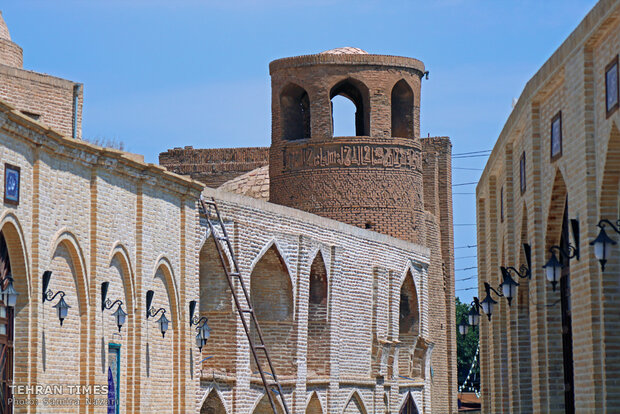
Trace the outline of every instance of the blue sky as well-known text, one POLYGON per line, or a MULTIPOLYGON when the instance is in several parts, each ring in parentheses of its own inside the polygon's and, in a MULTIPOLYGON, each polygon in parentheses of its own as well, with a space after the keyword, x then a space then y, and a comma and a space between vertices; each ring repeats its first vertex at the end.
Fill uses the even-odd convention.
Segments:
MULTIPOLYGON (((85 83, 83 132, 86 137, 122 140, 129 151, 144 154, 147 161, 157 162, 158 153, 175 146, 213 147, 266 146, 270 144, 270 82, 267 63, 277 58, 314 53, 341 46, 356 46, 371 53, 410 56, 424 61, 431 78, 422 82, 421 136, 450 136, 454 154, 491 149, 511 109, 512 100, 518 97, 528 79, 532 76, 596 3, 592 0, 505 1, 501 0, 348 1, 318 0, 304 2, 289 0, 238 1, 158 0, 8 0, 0 6, 14 41, 24 49, 25 68, 85 83)), ((454 206, 456 269, 476 266, 476 248, 458 248, 476 244, 474 226, 459 226, 475 223, 474 185, 455 187, 454 206)), ((484 168, 486 157, 454 159, 453 183, 477 182, 480 172, 460 168, 484 168)), ((476 286, 476 269, 456 270, 457 296, 469 302, 476 290, 460 290, 476 286)))

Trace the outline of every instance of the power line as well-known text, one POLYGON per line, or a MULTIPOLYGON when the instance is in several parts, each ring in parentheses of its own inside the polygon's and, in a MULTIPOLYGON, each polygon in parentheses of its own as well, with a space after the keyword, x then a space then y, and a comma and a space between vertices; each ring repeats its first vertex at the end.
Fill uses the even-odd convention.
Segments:
POLYGON ((471 255, 469 256, 455 257, 455 260, 464 259, 472 258, 476 258, 478 256, 476 255, 471 255))
POLYGON ((475 168, 457 167, 452 167, 452 169, 459 170, 479 171, 483 171, 485 169, 479 168, 475 168))
POLYGON ((464 278, 459 279, 455 279, 455 281, 463 281, 470 280, 478 277, 476 276, 478 275, 474 275, 464 278))
POLYGON ((459 159, 476 158, 483 157, 487 157, 491 154, 481 154, 477 155, 467 155, 457 156, 453 156, 452 159, 459 159))
POLYGON ((474 267, 468 267, 459 269, 455 269, 455 271, 461 271, 466 270, 477 269, 477 266, 472 266, 474 267))
POLYGON ((465 245, 463 246, 455 247, 454 250, 468 248, 474 248, 478 246, 476 245, 465 245))
POLYGON ((480 150, 478 151, 467 152, 461 153, 455 153, 451 155, 453 156, 458 156, 474 154, 485 153, 489 153, 493 150, 480 150))
POLYGON ((469 287, 471 288, 466 288, 456 289, 456 291, 463 291, 476 290, 479 288, 477 287, 469 287))
POLYGON ((452 186, 454 187, 470 185, 474 185, 478 183, 479 182, 466 182, 468 183, 463 183, 453 184, 452 186))

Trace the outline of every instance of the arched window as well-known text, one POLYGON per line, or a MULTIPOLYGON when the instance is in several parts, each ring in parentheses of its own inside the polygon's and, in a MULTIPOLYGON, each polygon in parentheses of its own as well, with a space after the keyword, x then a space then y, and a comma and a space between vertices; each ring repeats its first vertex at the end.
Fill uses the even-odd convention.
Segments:
POLYGON ((355 124, 355 136, 370 136, 369 96, 368 89, 360 82, 353 79, 347 79, 340 82, 333 87, 330 92, 330 99, 332 102, 332 135, 335 135, 335 125, 340 123, 334 122, 334 112, 335 97, 341 96, 351 101, 355 107, 355 113, 354 118, 355 124))
POLYGON ((281 122, 282 138, 288 140, 294 140, 310 138, 311 132, 310 103, 308 94, 302 87, 292 84, 288 84, 282 91, 280 98, 280 106, 281 122))
POLYGON ((392 90, 391 97, 391 113, 392 137, 413 137, 414 133, 414 98, 412 90, 405 80, 401 80, 396 83, 392 90))
POLYGON ((314 392, 307 406, 306 410, 306 414, 323 414, 323 412, 321 404, 316 392, 314 392))
POLYGON ((329 364, 329 332, 327 324, 327 303, 328 287, 326 267, 321 253, 318 252, 311 266, 310 275, 310 279, 308 321, 308 347, 307 364, 308 376, 324 376, 329 374, 328 368, 329 364))
MULTIPOLYGON (((273 410, 270 403, 267 395, 265 394, 261 399, 254 409, 253 414, 274 414, 273 410)), ((271 394, 275 399, 274 404, 275 402, 277 414, 283 414, 284 412, 279 401, 279 396, 275 393, 271 394)))

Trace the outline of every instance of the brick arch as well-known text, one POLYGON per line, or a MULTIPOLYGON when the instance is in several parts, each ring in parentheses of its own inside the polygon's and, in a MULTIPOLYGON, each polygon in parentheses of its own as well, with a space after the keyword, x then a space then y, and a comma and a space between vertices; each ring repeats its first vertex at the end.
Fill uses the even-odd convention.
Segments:
POLYGON ((170 318, 175 327, 178 323, 179 315, 179 310, 178 306, 179 302, 178 295, 178 290, 175 277, 174 276, 173 268, 168 258, 162 255, 156 260, 156 263, 153 274, 156 279, 158 271, 162 272, 170 306, 170 318))
POLYGON ((153 270, 150 286, 155 292, 152 305, 155 309, 164 308, 166 317, 171 321, 170 327, 163 338, 156 321, 160 318, 161 314, 147 320, 147 344, 149 348, 149 359, 147 363, 149 367, 148 386, 158 389, 158 393, 149 399, 150 411, 167 412, 177 411, 179 403, 176 393, 177 389, 175 384, 179 384, 179 364, 180 358, 179 343, 185 332, 179 321, 178 303, 178 292, 172 266, 168 258, 162 255, 156 260, 153 270), (170 372, 172 372, 172 381, 170 381, 170 372), (162 292, 166 297, 162 299, 162 292))
POLYGON ((418 414, 419 412, 417 404, 413 395, 411 392, 407 392, 401 399, 400 411, 398 412, 405 414, 418 414))
POLYGON ((216 388, 212 388, 205 397, 201 405, 200 414, 227 414, 226 408, 223 402, 224 400, 216 388))
POLYGON ((422 367, 422 361, 417 358, 415 352, 420 330, 419 300, 413 275, 409 269, 401 284, 399 306, 399 339, 398 366, 400 375, 408 377, 414 376, 423 377, 422 367))
POLYGON ((414 95, 413 90, 404 78, 396 82, 391 92, 391 135, 394 137, 401 137, 412 138, 414 135, 414 95))
MULTIPOLYGON (((355 121, 356 136, 370 136, 370 96, 368 87, 360 80, 349 77, 337 82, 331 87, 329 97, 330 101, 335 97, 340 95, 348 99, 353 102, 356 108, 355 121)), ((332 131, 333 129, 333 113, 332 115, 332 131)))
MULTIPOLYGON (((265 393, 260 398, 255 404, 253 410, 250 412, 253 414, 274 414, 268 397, 265 393)), ((277 414, 284 414, 284 411, 279 400, 279 398, 276 394, 272 394, 276 408, 277 414)))
MULTIPOLYGON (((29 372, 28 368, 29 353, 36 353, 36 347, 30 347, 29 343, 32 339, 30 334, 31 294, 32 290, 28 256, 25 246, 22 228, 16 216, 10 213, 5 215, 0 222, 0 232, 4 237, 8 252, 11 274, 14 280, 14 287, 20 293, 14 311, 13 368, 13 383, 18 384, 27 383, 29 372)), ((35 360, 36 356, 30 355, 31 360, 35 360)))
POLYGON ((267 252, 271 249, 275 249, 283 264, 286 269, 287 274, 289 275, 292 286, 295 287, 296 284, 292 276, 293 272, 291 271, 292 267, 289 263, 282 247, 280 243, 276 238, 272 238, 269 242, 264 245, 260 251, 253 260, 249 268, 249 273, 252 274, 256 266, 263 258, 267 252))
POLYGON ((287 140, 297 140, 310 138, 311 134, 311 119, 310 100, 307 91, 302 87, 293 83, 289 83, 284 86, 280 92, 279 100, 280 106, 280 122, 281 138, 287 140))
MULTIPOLYGON (((88 339, 86 333, 89 326, 88 309, 90 305, 88 294, 88 278, 83 251, 75 235, 67 229, 62 229, 56 235, 52 244, 51 254, 48 270, 52 270, 52 275, 48 289, 54 292, 61 290, 66 293, 65 300, 71 308, 62 326, 59 325, 56 310, 52 307, 59 301, 58 296, 54 301, 44 303, 41 318, 42 331, 41 350, 44 372, 39 378, 44 383, 64 382, 84 385, 88 383, 88 358, 82 357, 89 354, 88 339), (67 343, 79 343, 79 347, 59 349, 54 344, 67 343), (70 364, 74 365, 78 368, 67 372, 65 367, 70 364)), ((79 398, 84 402, 85 395, 79 398)))
MULTIPOLYGON (((283 258, 275 244, 272 244, 263 255, 253 268, 250 278, 250 294, 253 308, 262 330, 264 341, 269 349, 271 358, 278 375, 293 375, 297 372, 294 360, 296 349, 296 334, 294 316, 293 289, 291 278, 283 258)), ((253 325, 251 329, 254 340, 258 342, 258 335, 253 325)), ((256 372, 255 362, 252 358, 252 371, 256 372)))
POLYGON ((72 232, 64 229, 58 232, 52 244, 53 248, 49 251, 53 252, 50 261, 54 258, 61 246, 65 248, 69 254, 74 268, 74 274, 78 298, 78 306, 80 315, 85 314, 87 308, 90 304, 89 296, 86 293, 88 289, 88 276, 86 272, 86 263, 82 249, 77 239, 72 232))
MULTIPOLYGON (((613 223, 620 219, 620 131, 615 122, 612 122, 608 143, 602 183, 601 185, 599 206, 600 210, 600 219, 607 219, 613 223)), ((596 269, 600 272, 602 295, 605 299, 602 303, 605 336, 607 343, 620 343, 620 334, 617 328, 616 315, 620 314, 620 299, 618 295, 617 279, 620 272, 620 249, 618 244, 612 247, 608 255, 604 273, 601 270, 597 260, 592 259, 596 264, 596 269)), ((604 376, 608 395, 618 395, 620 391, 620 385, 615 381, 620 375, 620 367, 616 364, 606 364, 604 376)), ((610 346, 605 348, 605 360, 609 361, 620 358, 620 351, 616 347, 610 346)), ((607 226, 606 230, 608 235, 618 243, 619 239, 617 234, 607 226)), ((592 239, 598 234, 598 229, 593 223, 587 226, 593 230, 592 239)), ((588 255, 593 258, 593 248, 588 245, 588 255)))
POLYGON ((109 258, 110 268, 113 264, 113 260, 117 260, 121 267, 123 278, 124 292, 127 303, 126 305, 127 311, 130 315, 134 313, 137 307, 135 281, 135 276, 128 251, 124 245, 119 242, 117 242, 112 249, 109 258))
POLYGON ((313 392, 307 403, 305 413, 308 414, 323 414, 324 412, 320 399, 317 393, 313 392))
MULTIPOLYGON (((517 350, 519 369, 519 377, 520 409, 524 411, 532 411, 532 384, 531 369, 530 312, 529 308, 530 302, 529 296, 530 280, 526 278, 519 278, 518 283, 516 303, 517 311, 516 324, 517 322, 517 350)), ((523 247, 523 243, 529 243, 528 230, 528 213, 526 204, 523 202, 522 212, 518 261, 519 268, 523 264, 527 264, 523 247)), ((533 269, 531 269, 532 274, 536 274, 533 269)))
POLYGON ((327 269, 322 254, 319 249, 311 265, 310 272, 308 306, 308 328, 307 351, 307 364, 308 376, 325 376, 329 375, 330 346, 330 341, 328 321, 328 280, 327 269))
POLYGON ((359 391, 353 391, 350 395, 344 408, 342 412, 344 414, 366 414, 368 413, 363 402, 363 400, 358 392, 359 391))
MULTIPOLYGON (((554 181, 548 210, 545 243, 545 252, 547 252, 552 245, 559 244, 560 240, 563 216, 567 198, 567 186, 560 170, 556 169, 554 181)), ((545 257, 547 257, 547 253, 545 253, 545 257)))
MULTIPOLYGON (((236 330, 231 328, 237 326, 237 317, 233 309, 232 295, 224 268, 221 262, 214 237, 209 237, 202 246, 199 255, 199 285, 200 293, 198 314, 202 316, 209 318, 209 326, 218 334, 212 336, 202 350, 202 355, 208 355, 214 357, 203 362, 203 370, 210 372, 236 373, 237 349, 236 330)), ((195 330, 191 330, 192 334, 195 335, 195 330)))

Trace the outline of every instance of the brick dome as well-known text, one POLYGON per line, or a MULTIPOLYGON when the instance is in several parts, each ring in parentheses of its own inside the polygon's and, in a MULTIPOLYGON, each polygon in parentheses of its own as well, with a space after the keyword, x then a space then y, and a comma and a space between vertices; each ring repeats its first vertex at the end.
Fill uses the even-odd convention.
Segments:
POLYGON ((0 10, 0 39, 11 41, 10 33, 9 32, 8 28, 2 16, 2 12, 0 10))
POLYGON ((321 54, 333 54, 338 55, 342 54, 355 55, 365 55, 369 53, 359 48, 351 47, 340 47, 342 48, 337 48, 328 50, 320 53, 321 54))

